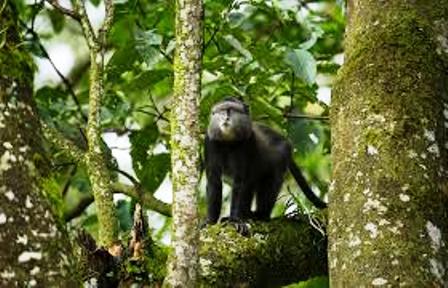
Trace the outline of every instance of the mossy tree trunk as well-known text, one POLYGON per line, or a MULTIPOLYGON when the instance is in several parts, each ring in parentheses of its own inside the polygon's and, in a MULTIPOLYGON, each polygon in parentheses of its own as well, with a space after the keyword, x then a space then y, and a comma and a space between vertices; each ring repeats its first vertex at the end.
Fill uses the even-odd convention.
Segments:
POLYGON ((447 239, 448 155, 447 133, 448 123, 448 80, 447 76, 448 50, 448 0, 422 1, 401 0, 390 1, 352 0, 348 4, 348 28, 345 45, 346 51, 345 63, 334 91, 331 114, 332 128, 333 179, 330 202, 329 245, 330 283, 332 287, 370 287, 374 286, 393 287, 446 287, 448 262, 446 246, 447 239))
POLYGON ((42 145, 42 139, 39 122, 36 116, 36 108, 32 98, 33 66, 31 57, 21 49, 23 43, 19 36, 16 12, 11 1, 3 0, 0 4, 0 79, 0 287, 79 287, 71 270, 73 266, 70 262, 71 256, 70 246, 66 234, 59 230, 58 220, 53 214, 50 206, 44 194, 43 184, 48 170, 42 145))
POLYGON ((198 246, 199 240, 197 198, 197 186, 199 179, 199 158, 198 105, 201 87, 202 31, 202 21, 203 5, 201 0, 176 0, 176 49, 174 61, 174 94, 171 115, 171 151, 173 198, 172 213, 173 217, 172 228, 172 243, 173 251, 170 257, 168 273, 164 285, 172 287, 197 287, 198 263, 198 246))

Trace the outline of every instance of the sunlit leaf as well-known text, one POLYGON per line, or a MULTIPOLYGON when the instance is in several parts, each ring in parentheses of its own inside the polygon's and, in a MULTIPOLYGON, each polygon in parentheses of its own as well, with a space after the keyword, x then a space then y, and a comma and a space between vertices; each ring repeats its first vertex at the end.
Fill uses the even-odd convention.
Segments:
POLYGON ((295 49, 293 50, 289 50, 287 51, 284 59, 285 63, 289 65, 293 70, 296 76, 306 83, 309 84, 314 84, 317 71, 317 67, 316 62, 313 56, 309 51, 301 49, 295 49))
POLYGON ((65 22, 65 18, 63 14, 58 11, 54 9, 53 10, 49 10, 48 13, 53 29, 56 33, 57 33, 61 32, 64 26, 65 22))

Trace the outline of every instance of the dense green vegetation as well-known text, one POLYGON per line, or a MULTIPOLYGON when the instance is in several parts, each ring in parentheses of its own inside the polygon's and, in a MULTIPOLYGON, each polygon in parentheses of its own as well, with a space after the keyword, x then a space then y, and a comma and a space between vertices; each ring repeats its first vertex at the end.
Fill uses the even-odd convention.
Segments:
MULTIPOLYGON (((333 1, 242 1, 206 0, 204 18, 204 46, 202 92, 200 104, 200 128, 205 128, 210 106, 225 96, 242 97, 249 105, 254 119, 267 123, 281 131, 290 138, 296 150, 295 157, 315 190, 323 196, 327 193, 330 174, 330 134, 328 120, 330 87, 341 62, 343 33, 345 24, 342 5, 333 1)), ((106 134, 128 137, 130 142, 130 152, 135 179, 124 176, 144 187, 145 193, 155 193, 169 175, 170 167, 169 127, 170 107, 173 86, 174 16, 174 1, 130 0, 115 2, 115 14, 111 32, 108 36, 107 59, 105 84, 106 90, 101 109, 101 124, 106 134)), ((46 123, 61 131, 81 148, 87 146, 82 131, 85 127, 88 104, 88 85, 89 59, 84 37, 78 23, 63 14, 45 1, 36 1, 30 5, 20 4, 19 10, 26 35, 24 44, 35 57, 39 70, 36 75, 44 75, 49 69, 66 75, 49 81, 35 80, 35 95, 40 115, 46 123), (72 53, 64 56, 73 58, 73 66, 68 68, 42 64, 44 59, 52 62, 64 52, 53 48, 61 44, 67 45, 72 53)), ((56 182, 47 184, 55 192, 53 196, 73 229, 83 227, 95 236, 97 232, 97 220, 94 207, 89 206, 92 200, 86 167, 74 164, 59 151, 51 150, 53 169, 56 173, 56 182)), ((289 212, 311 208, 293 182, 287 184, 274 212, 276 216, 289 212)), ((127 235, 131 228, 134 200, 121 196, 116 202, 122 235, 127 235)), ((108 164, 115 180, 122 173, 118 170, 125 170, 121 157, 113 158, 114 143, 103 146, 109 157, 108 164)), ((170 218, 155 215, 149 226, 154 228, 154 240, 161 240, 169 226, 170 218)), ((91 0, 87 5, 91 19, 100 19, 104 6, 101 0, 91 0)), ((204 204, 204 190, 201 184, 201 203, 204 204)), ((160 194, 169 193, 163 187, 160 194)))

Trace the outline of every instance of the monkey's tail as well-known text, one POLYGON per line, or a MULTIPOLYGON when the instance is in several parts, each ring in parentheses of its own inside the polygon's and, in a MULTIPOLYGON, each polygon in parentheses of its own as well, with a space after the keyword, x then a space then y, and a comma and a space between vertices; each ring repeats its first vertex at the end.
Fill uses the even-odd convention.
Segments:
POLYGON ((291 160, 289 165, 289 169, 294 178, 304 193, 305 195, 317 208, 322 209, 327 207, 327 204, 321 200, 321 199, 316 196, 310 187, 307 182, 296 163, 292 160, 291 160))

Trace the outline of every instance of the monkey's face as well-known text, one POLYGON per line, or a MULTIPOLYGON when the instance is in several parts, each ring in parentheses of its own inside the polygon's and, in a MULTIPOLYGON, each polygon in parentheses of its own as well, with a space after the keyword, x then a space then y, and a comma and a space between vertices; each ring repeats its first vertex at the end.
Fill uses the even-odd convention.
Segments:
POLYGON ((246 139, 252 134, 252 127, 251 120, 246 108, 242 102, 224 101, 214 106, 210 116, 210 120, 207 132, 210 139, 221 141, 237 141, 246 139))

